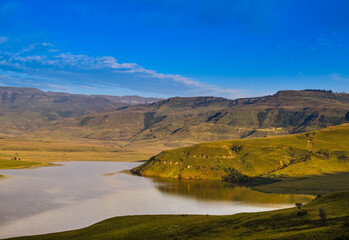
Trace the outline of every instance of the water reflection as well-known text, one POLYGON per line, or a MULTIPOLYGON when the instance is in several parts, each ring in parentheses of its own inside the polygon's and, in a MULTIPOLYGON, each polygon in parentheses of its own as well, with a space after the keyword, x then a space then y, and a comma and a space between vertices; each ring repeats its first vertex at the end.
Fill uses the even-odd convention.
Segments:
POLYGON ((306 195, 286 194, 266 193, 255 191, 249 188, 237 186, 233 184, 225 182, 213 181, 176 179, 156 178, 152 178, 153 182, 157 184, 157 188, 162 192, 168 194, 188 197, 203 201, 234 201, 243 202, 244 204, 261 205, 270 204, 274 205, 285 204, 293 204, 297 202, 305 203, 312 200, 313 196, 306 195))
POLYGON ((145 178, 122 173, 142 163, 102 162, 68 162, 61 166, 29 169, 0 170, 0 174, 12 176, 0 181, 0 238, 13 237, 23 235, 39 234, 69 230, 85 227, 110 217, 128 215, 161 214, 199 214, 222 215, 233 214, 243 212, 252 212, 265 211, 294 206, 294 202, 305 202, 311 199, 307 196, 271 194, 261 193, 245 188, 238 188, 222 182, 162 179, 145 178))

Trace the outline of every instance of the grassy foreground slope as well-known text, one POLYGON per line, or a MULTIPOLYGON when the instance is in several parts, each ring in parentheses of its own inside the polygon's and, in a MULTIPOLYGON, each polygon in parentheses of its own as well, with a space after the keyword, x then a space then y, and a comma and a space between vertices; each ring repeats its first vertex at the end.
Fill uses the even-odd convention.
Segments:
POLYGON ((164 151, 153 157, 146 163, 132 170, 132 172, 140 175, 192 179, 230 180, 238 182, 241 180, 246 182, 246 177, 259 180, 276 178, 312 176, 321 175, 327 173, 349 172, 349 124, 345 124, 316 131, 305 133, 279 137, 248 139, 223 141, 200 144, 188 147, 164 151))
POLYGON ((30 237, 14 238, 17 239, 28 240, 33 239, 37 240, 44 239, 56 240, 67 239, 88 239, 92 240, 109 239, 305 239, 349 239, 349 192, 342 192, 324 196, 304 206, 299 210, 295 208, 266 212, 254 213, 244 213, 233 215, 224 216, 186 215, 156 215, 116 217, 98 223, 86 228, 72 231, 30 237), (327 217, 327 221, 321 221, 319 214, 319 209, 324 209, 327 217))

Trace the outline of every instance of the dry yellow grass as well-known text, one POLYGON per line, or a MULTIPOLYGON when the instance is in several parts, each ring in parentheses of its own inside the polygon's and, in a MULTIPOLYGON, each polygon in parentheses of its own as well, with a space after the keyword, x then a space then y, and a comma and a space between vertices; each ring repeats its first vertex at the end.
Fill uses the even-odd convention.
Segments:
POLYGON ((149 144, 145 143, 137 146, 122 147, 118 142, 98 141, 60 141, 44 140, 26 139, 6 138, 4 139, 0 139, 0 168, 13 168, 37 166, 43 166, 48 164, 41 164, 46 163, 66 161, 125 161, 130 162, 146 160, 163 150, 167 148, 160 144, 149 144), (17 160, 12 160, 15 156, 17 160), (21 160, 17 161, 19 157, 21 160))

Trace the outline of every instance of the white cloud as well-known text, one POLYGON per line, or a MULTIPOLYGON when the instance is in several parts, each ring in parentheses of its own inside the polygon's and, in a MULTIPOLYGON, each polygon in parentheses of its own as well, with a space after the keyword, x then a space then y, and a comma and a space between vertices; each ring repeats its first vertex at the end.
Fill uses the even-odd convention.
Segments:
POLYGON ((134 63, 121 63, 123 64, 118 63, 116 59, 114 57, 108 56, 103 56, 105 57, 96 58, 97 64, 100 64, 100 66, 108 66, 113 69, 132 69, 137 67, 138 65, 134 63))
POLYGON ((45 57, 43 56, 34 55, 32 56, 24 56, 26 57, 20 56, 13 56, 12 59, 15 60, 22 62, 32 62, 37 61, 35 62, 40 62, 44 61, 45 57))
POLYGON ((43 41, 42 46, 47 46, 54 47, 54 45, 50 43, 46 42, 44 42, 43 41))
MULTIPOLYGON (((53 44, 45 42, 43 43, 35 43, 17 52, 4 54, 0 52, 0 66, 7 66, 11 71, 24 70, 29 74, 31 73, 42 78, 55 76, 59 80, 58 74, 63 81, 70 81, 66 79, 84 79, 86 85, 96 82, 103 82, 104 86, 116 86, 135 90, 154 91, 162 92, 165 91, 174 95, 205 95, 222 96, 230 98, 242 97, 243 95, 241 90, 222 88, 216 85, 204 83, 196 80, 178 75, 159 73, 154 70, 147 69, 135 63, 119 63, 113 56, 107 56, 95 57, 83 54, 74 54, 67 52, 63 52, 55 49, 53 44), (151 82, 152 86, 148 85, 144 80, 151 82), (140 85, 144 86, 143 89, 140 85)), ((75 81, 79 84, 82 82, 75 81)))
POLYGON ((179 75, 175 75, 158 73, 156 71, 152 70, 145 69, 141 67, 140 68, 132 70, 130 71, 134 72, 137 72, 149 74, 150 77, 155 77, 161 79, 167 79, 197 88, 197 91, 202 90, 214 92, 220 94, 227 94, 232 96, 236 95, 241 94, 241 90, 233 89, 224 89, 218 86, 209 84, 202 83, 198 81, 194 80, 190 78, 183 77, 179 75))

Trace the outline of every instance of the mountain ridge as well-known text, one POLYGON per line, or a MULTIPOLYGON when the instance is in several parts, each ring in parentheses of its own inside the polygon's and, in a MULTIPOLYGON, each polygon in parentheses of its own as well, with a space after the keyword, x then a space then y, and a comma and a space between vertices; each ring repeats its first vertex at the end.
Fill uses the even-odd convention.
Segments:
POLYGON ((13 134, 20 135, 24 133, 29 137, 40 138, 52 136, 58 138, 83 139, 109 141, 118 141, 121 146, 132 145, 136 146, 158 144, 164 147, 178 147, 203 142, 233 139, 282 135, 310 131, 344 123, 349 121, 349 93, 334 93, 330 91, 316 90, 307 90, 303 91, 291 90, 279 91, 275 94, 261 97, 243 98, 233 100, 220 97, 176 97, 165 99, 151 99, 147 100, 142 97, 140 103, 131 96, 121 103, 119 97, 96 95, 91 96, 63 93, 46 92, 36 89, 9 88, 16 91, 4 93, 7 88, 0 88, 0 131, 4 134, 13 134), (24 96, 15 93, 25 90, 30 92, 24 96))
POLYGON ((25 132, 36 130, 44 125, 48 122, 60 119, 76 117, 99 112, 105 112, 112 111, 119 108, 134 104, 140 104, 151 103, 160 100, 159 98, 145 98, 137 96, 125 96, 93 95, 73 94, 61 92, 47 92, 34 88, 6 87, 0 87, 0 131, 9 134, 13 133, 18 134, 25 132))
MULTIPOLYGON (((79 104, 80 107, 86 107, 87 104, 82 101, 88 101, 88 105, 92 105, 86 109, 88 110, 99 111, 103 110, 107 108, 113 108, 121 105, 140 104, 152 103, 156 101, 161 100, 161 98, 152 98, 142 97, 135 95, 116 96, 106 95, 94 95, 74 94, 63 92, 56 92, 48 91, 46 92, 36 88, 7 87, 0 87, 0 94, 1 98, 0 105, 0 109, 9 108, 22 108, 17 104, 21 104, 28 108, 36 108, 34 107, 46 109, 56 107, 62 107, 58 105, 61 103, 68 103, 79 104), (100 105, 93 105, 91 101, 100 101, 100 105), (54 102, 56 106, 46 104, 53 104, 54 102), (33 104, 36 104, 40 106, 33 106, 33 104), (33 103, 32 105, 27 103, 33 103)), ((70 105, 65 107, 71 107, 70 105)))
POLYGON ((80 117, 56 122, 47 127, 48 131, 56 131, 59 125, 59 129, 70 128, 75 129, 81 136, 93 139, 116 140, 121 139, 130 143, 143 141, 148 142, 160 141, 166 143, 182 142, 193 143, 240 138, 261 137, 302 132, 320 129, 330 126, 344 123, 349 121, 349 94, 341 93, 302 91, 281 91, 271 96, 231 100, 217 97, 190 97, 186 98, 176 97, 158 101, 150 104, 133 105, 120 108, 112 112, 87 115, 80 117))

